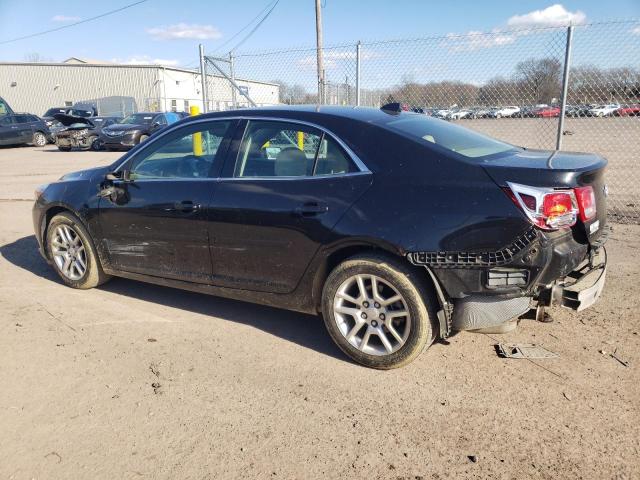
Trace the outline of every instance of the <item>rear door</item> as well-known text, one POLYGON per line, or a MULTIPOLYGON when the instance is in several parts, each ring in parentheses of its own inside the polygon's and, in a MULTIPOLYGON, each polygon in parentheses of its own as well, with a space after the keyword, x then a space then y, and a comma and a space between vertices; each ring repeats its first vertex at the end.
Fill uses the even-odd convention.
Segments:
POLYGON ((1 117, 0 118, 0 145, 8 145, 18 143, 19 134, 18 131, 18 126, 14 123, 14 119, 12 115, 6 115, 1 117))
POLYGON ((337 139, 317 128, 294 122, 263 120, 250 120, 239 132, 233 143, 240 146, 227 158, 224 175, 220 180, 211 205, 209 229, 213 270, 213 283, 219 286, 269 292, 285 293, 294 290, 320 245, 327 241, 335 224, 371 183, 371 174, 337 139))
POLYGON ((228 144, 227 134, 236 122, 228 120, 194 122, 159 137, 134 154, 119 172, 128 171, 129 181, 115 181, 117 193, 108 198, 101 198, 99 205, 99 222, 102 232, 102 240, 112 265, 119 270, 209 284, 211 273, 207 219, 207 208, 215 190, 223 156, 228 144))

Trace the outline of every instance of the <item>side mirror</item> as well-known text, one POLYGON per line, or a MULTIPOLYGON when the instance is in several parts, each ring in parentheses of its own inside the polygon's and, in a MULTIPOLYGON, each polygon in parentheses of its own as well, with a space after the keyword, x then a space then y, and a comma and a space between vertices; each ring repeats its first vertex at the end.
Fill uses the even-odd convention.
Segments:
POLYGON ((131 181, 130 172, 127 170, 121 170, 123 171, 113 172, 107 173, 105 177, 106 180, 111 181, 120 180, 124 182, 128 182, 131 181))

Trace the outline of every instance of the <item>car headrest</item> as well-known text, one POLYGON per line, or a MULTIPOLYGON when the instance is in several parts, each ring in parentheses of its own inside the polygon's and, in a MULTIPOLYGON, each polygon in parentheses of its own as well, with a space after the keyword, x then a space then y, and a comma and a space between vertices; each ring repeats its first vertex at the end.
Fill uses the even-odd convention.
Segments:
POLYGON ((307 158, 304 152, 295 147, 289 147, 281 150, 277 155, 275 160, 274 171, 276 176, 303 176, 307 174, 307 158))

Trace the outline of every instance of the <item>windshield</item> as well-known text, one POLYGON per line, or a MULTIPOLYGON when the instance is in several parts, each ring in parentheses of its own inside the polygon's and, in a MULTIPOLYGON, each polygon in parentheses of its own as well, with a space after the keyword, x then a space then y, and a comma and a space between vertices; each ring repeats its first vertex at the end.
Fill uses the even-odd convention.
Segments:
POLYGON ((427 143, 435 144, 441 147, 469 158, 477 158, 516 149, 514 146, 462 127, 444 121, 431 119, 421 115, 403 114, 387 122, 386 126, 405 135, 427 143))
POLYGON ((123 119, 118 123, 125 124, 150 124, 154 116, 149 114, 144 114, 133 114, 123 119))
POLYGON ((65 109, 63 108, 52 108, 48 110, 47 110, 43 116, 46 117, 50 117, 58 113, 65 113, 65 109))
POLYGON ((82 117, 87 118, 92 116, 92 112, 87 110, 78 109, 72 108, 67 111, 67 114, 73 116, 82 117))

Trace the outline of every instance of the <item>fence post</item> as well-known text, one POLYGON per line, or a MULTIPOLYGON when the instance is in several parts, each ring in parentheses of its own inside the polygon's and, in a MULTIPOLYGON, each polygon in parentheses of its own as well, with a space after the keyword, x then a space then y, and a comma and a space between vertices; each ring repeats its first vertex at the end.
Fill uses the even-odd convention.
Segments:
POLYGON ((237 107, 237 103, 236 90, 234 87, 235 78, 234 67, 234 58, 232 52, 229 52, 229 61, 230 75, 232 86, 231 85, 232 95, 232 105, 235 110, 237 107))
POLYGON ((573 31, 573 25, 569 25, 567 29, 566 45, 565 54, 562 86, 561 103, 560 110, 556 143, 556 150, 560 150, 562 146, 562 142, 566 105, 568 88, 569 74, 571 63, 571 54, 573 31))
POLYGON ((201 85, 201 93, 203 105, 203 113, 208 113, 207 83, 207 76, 206 69, 204 48, 203 44, 199 44, 199 61, 200 65, 201 85))
POLYGON ((361 100, 360 78, 361 72, 361 41, 358 41, 356 47, 356 79, 355 84, 356 82, 356 106, 360 106, 361 100))

